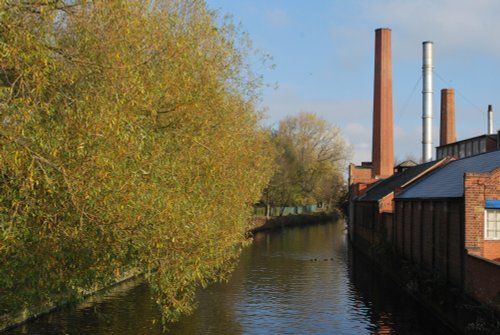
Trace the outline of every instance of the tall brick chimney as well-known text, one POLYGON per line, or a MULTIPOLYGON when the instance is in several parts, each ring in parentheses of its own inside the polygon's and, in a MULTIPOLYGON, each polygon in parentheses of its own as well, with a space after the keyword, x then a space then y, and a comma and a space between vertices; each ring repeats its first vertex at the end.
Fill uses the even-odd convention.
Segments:
POLYGON ((441 89, 441 102, 440 135, 440 146, 456 142, 455 115, 455 97, 454 90, 450 88, 446 89, 441 89))
POLYGON ((392 98, 392 71, 391 48, 391 30, 387 28, 380 28, 375 31, 376 35, 375 44, 375 64, 374 87, 373 133, 372 150, 372 165, 373 163, 372 177, 377 178, 385 178, 393 175, 394 161, 393 138, 393 121, 392 98))

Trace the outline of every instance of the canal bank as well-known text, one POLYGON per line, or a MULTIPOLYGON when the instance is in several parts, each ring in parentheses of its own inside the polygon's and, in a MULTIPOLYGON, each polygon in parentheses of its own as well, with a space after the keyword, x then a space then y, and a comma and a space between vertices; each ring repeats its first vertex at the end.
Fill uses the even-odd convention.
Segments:
POLYGON ((322 212, 317 212, 315 213, 311 213, 280 216, 272 216, 267 218, 263 216, 254 216, 250 221, 249 234, 254 234, 262 231, 282 228, 286 227, 305 226, 339 220, 338 219, 342 216, 335 212, 330 213, 322 212))
POLYGON ((299 226, 255 233, 252 244, 243 250, 239 262, 227 283, 215 284, 197 292, 198 307, 192 315, 182 317, 179 322, 167 325, 170 332, 163 332, 158 308, 152 299, 150 287, 143 283, 121 285, 95 299, 93 303, 65 308, 11 330, 1 335, 36 334, 138 334, 180 334, 333 334, 397 334, 451 334, 452 332, 405 293, 394 288, 394 284, 375 267, 364 262, 358 252, 349 249, 346 239, 345 224, 342 220, 318 225, 299 226))
POLYGON ((131 270, 116 278, 114 282, 105 287, 97 287, 93 290, 89 291, 84 294, 84 298, 80 301, 65 301, 46 305, 27 308, 20 313, 0 315, 0 333, 23 325, 24 324, 66 308, 80 304, 85 304, 89 302, 94 298, 105 293, 105 292, 124 285, 141 277, 141 274, 136 271, 131 270))
MULTIPOLYGON (((130 281, 136 279, 141 274, 136 271, 129 271, 119 277, 107 287, 98 287, 85 293, 84 299, 80 301, 68 301, 58 302, 41 306, 31 306, 20 313, 0 315, 0 332, 17 327, 25 323, 52 313, 76 304, 77 305, 81 303, 85 304, 106 291, 112 289, 116 286, 121 286, 130 281)), ((338 219, 339 215, 335 213, 315 212, 317 213, 308 213, 292 215, 276 216, 268 218, 261 216, 254 216, 249 221, 248 235, 252 236, 258 232, 262 231, 287 227, 312 225, 326 222, 338 219)))

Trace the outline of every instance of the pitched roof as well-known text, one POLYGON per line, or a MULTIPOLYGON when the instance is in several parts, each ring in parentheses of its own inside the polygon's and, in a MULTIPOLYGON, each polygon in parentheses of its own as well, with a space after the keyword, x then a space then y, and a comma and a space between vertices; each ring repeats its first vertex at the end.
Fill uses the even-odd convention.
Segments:
POLYGON ((402 186, 413 179, 419 175, 445 161, 442 159, 418 165, 407 169, 390 177, 380 181, 375 184, 369 188, 363 196, 358 199, 361 201, 377 201, 381 199, 392 192, 397 188, 402 186))
POLYGON ((435 171, 427 176, 396 196, 396 199, 435 198, 458 198, 464 196, 464 174, 467 172, 489 172, 500 166, 500 150, 493 151, 453 161, 441 168, 435 171))
POLYGON ((397 167, 405 167, 405 168, 417 166, 418 164, 412 160, 406 160, 397 165, 397 167))

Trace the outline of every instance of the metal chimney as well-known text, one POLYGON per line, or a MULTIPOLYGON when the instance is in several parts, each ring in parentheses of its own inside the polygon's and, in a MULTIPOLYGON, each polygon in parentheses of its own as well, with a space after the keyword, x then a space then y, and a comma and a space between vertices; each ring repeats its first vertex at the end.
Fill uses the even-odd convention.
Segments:
POLYGON ((432 85, 432 54, 433 42, 425 41, 423 44, 423 68, 422 66, 423 74, 423 113, 422 117, 423 123, 423 132, 422 143, 423 147, 422 162, 428 162, 432 160, 432 100, 433 96, 432 85))
POLYGON ((488 105, 488 134, 494 134, 493 127, 493 114, 492 105, 488 105))

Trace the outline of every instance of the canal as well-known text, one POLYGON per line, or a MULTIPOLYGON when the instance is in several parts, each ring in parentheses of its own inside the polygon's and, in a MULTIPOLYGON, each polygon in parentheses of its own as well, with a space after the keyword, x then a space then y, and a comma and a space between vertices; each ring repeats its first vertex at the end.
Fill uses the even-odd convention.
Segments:
POLYGON ((255 236, 254 241, 242 254, 239 263, 228 283, 216 284, 199 292, 197 308, 193 315, 182 318, 179 322, 168 325, 169 331, 164 333, 158 321, 159 313, 147 285, 138 281, 126 283, 105 294, 77 307, 63 309, 5 333, 10 335, 17 334, 126 334, 134 335, 151 334, 374 334, 452 334, 441 323, 402 292, 387 278, 383 276, 362 257, 348 248, 344 223, 340 221, 321 225, 291 228, 259 233, 255 236))

